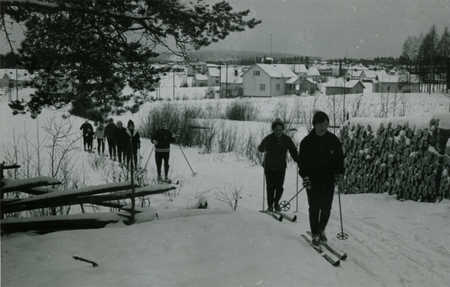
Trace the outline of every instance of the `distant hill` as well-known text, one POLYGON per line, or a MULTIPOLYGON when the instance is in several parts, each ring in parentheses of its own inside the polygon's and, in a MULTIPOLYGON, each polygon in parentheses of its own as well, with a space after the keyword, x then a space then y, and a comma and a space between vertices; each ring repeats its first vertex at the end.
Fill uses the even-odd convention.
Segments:
MULTIPOLYGON (((201 50, 189 53, 193 61, 217 62, 222 61, 234 61, 246 59, 260 58, 265 56, 270 58, 270 53, 257 51, 245 51, 223 50, 201 50)), ((178 57, 174 56, 170 53, 161 53, 156 60, 161 62, 172 61, 177 61, 178 57)), ((293 54, 287 53, 272 53, 272 57, 275 58, 298 57, 302 57, 302 55, 293 54)), ((311 59, 314 57, 310 57, 311 59)))

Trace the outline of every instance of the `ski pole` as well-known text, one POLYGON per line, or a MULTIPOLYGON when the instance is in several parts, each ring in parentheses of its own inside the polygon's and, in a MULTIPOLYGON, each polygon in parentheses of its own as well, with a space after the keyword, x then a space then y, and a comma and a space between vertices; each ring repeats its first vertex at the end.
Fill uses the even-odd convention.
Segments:
POLYGON ((265 178, 264 169, 263 172, 263 200, 262 209, 264 212, 265 208, 265 178))
MULTIPOLYGON (((338 193, 339 207, 340 219, 341 233, 340 231, 337 235, 337 238, 341 240, 346 240, 348 238, 348 234, 344 232, 343 228, 343 224, 342 211, 341 204, 340 189, 338 185, 338 193)), ((341 187, 343 184, 344 183, 341 183, 341 187)))
POLYGON ((196 174, 196 173, 191 166, 181 146, 182 145, 178 145, 188 165, 191 170, 191 171, 194 177, 196 174))
POLYGON ((154 146, 153 146, 149 155, 147 158, 147 159, 144 166, 144 169, 145 171, 148 165, 148 163, 154 150, 154 146))
MULTIPOLYGON (((298 174, 299 169, 298 171, 298 167, 297 165, 296 176, 296 191, 300 190, 298 188, 298 175, 299 173, 298 174)), ((297 191, 296 198, 296 214, 298 211, 298 197, 299 193, 297 191)))

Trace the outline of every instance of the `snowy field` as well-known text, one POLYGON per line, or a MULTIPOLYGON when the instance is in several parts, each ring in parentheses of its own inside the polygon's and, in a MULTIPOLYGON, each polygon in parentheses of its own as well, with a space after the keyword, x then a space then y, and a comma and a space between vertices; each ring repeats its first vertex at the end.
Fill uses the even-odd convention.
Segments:
MULTIPOLYGON (((330 265, 305 243, 299 235, 309 228, 306 194, 299 194, 298 223, 280 223, 256 211, 262 208, 263 172, 261 167, 256 166, 232 153, 206 154, 195 148, 183 148, 197 175, 193 176, 178 146, 173 145, 171 155, 171 177, 181 181, 181 188, 169 195, 151 196, 151 205, 160 215, 159 220, 146 221, 144 216, 134 225, 115 224, 103 229, 56 232, 44 236, 30 233, 1 236, 1 286, 227 286, 450 286, 450 280, 450 200, 437 203, 401 202, 386 194, 342 195, 344 230, 350 235, 346 241, 338 241, 334 236, 339 230, 339 213, 337 195, 334 200, 332 213, 327 234, 333 245, 347 252, 350 257, 337 268, 330 265), (200 197, 208 200, 209 209, 195 216, 189 216, 179 210, 194 206, 200 197), (232 212, 225 198, 238 190, 240 195, 237 212, 232 212), (75 255, 99 262, 99 267, 93 268, 88 264, 71 259, 75 255)), ((39 129, 43 157, 48 159, 48 150, 45 123, 54 118, 59 123, 72 123, 75 132, 66 140, 73 140, 80 136, 78 129, 83 120, 73 116, 67 118, 64 110, 58 111, 46 110, 34 121, 27 115, 13 116, 5 100, 0 98, 0 152, 10 149, 13 138, 24 143, 29 142, 32 149, 39 129)), ((82 151, 80 144, 71 154, 72 171, 86 184, 98 184, 106 182, 108 177, 105 173, 115 166, 111 161, 82 151)), ((408 95, 407 113, 425 115, 448 108, 449 98, 443 95, 435 95, 425 98, 419 95, 408 95)), ((259 99, 255 101, 260 109, 261 118, 270 118, 274 106, 283 99, 289 107, 295 99, 285 97, 274 99, 259 99)), ((295 194, 297 182, 296 167, 290 164, 286 173, 284 200, 295 194)), ((242 123, 235 123, 243 133, 252 129, 265 129, 267 124, 254 122, 249 125, 242 123)), ((126 121, 131 117, 138 123, 151 104, 147 104, 139 114, 115 117, 126 121)), ((141 155, 146 160, 152 147, 148 140, 143 140, 141 155)), ((156 171, 153 158, 149 162, 148 178, 154 178, 156 171)), ((297 144, 306 132, 302 129, 294 136, 297 144)), ((367 104, 362 116, 370 116, 374 113, 367 104)), ((211 100, 181 102, 188 104, 203 104, 211 100)), ((291 212, 295 211, 295 198, 291 205, 291 212)), ((380 107, 374 99, 372 107, 380 107)), ((87 212, 95 212, 88 207, 87 212)))

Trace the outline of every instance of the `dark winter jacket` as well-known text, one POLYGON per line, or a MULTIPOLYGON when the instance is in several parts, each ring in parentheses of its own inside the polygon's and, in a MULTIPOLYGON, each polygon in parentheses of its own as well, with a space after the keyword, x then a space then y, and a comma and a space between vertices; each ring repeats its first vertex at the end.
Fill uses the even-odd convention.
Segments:
POLYGON ((84 137, 93 136, 94 132, 93 126, 90 123, 86 122, 80 126, 80 130, 82 130, 83 136, 84 137))
POLYGON ((114 140, 115 134, 116 134, 117 126, 113 123, 108 123, 105 128, 104 134, 107 139, 110 140, 114 140))
POLYGON ((140 138, 139 133, 135 130, 126 129, 126 148, 127 146, 126 152, 129 152, 130 150, 130 144, 131 146, 131 151, 135 154, 140 147, 140 138))
POLYGON ((170 144, 175 142, 175 140, 170 131, 166 129, 158 129, 151 138, 152 142, 156 140, 158 142, 155 146, 156 151, 159 152, 168 152, 170 148, 170 144))
POLYGON ((312 179, 329 180, 334 181, 336 174, 344 174, 344 157, 341 144, 338 138, 333 133, 329 132, 322 136, 318 136, 314 129, 300 142, 299 155, 299 172, 302 178, 309 177, 312 179))
POLYGON ((279 138, 274 135, 276 134, 272 133, 270 135, 266 136, 258 147, 258 150, 265 153, 263 165, 265 170, 281 170, 286 168, 286 164, 287 150, 295 161, 297 161, 297 151, 295 145, 289 136, 282 134, 279 138))
POLYGON ((128 146, 128 138, 127 131, 125 127, 117 127, 115 131, 115 140, 118 147, 123 150, 128 146))

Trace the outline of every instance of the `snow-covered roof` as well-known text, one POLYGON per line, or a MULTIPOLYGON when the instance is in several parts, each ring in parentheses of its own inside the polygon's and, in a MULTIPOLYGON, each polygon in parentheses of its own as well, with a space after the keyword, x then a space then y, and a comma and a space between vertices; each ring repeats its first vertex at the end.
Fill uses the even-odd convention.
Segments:
POLYGON ((219 77, 220 75, 219 66, 215 65, 208 65, 208 75, 214 77, 219 77))
POLYGON ((399 82, 399 76, 395 74, 396 75, 393 75, 389 74, 384 71, 379 72, 381 73, 377 73, 377 80, 378 82, 389 83, 394 83, 399 82))
POLYGON ((312 66, 314 67, 310 67, 308 70, 308 71, 307 75, 310 76, 320 76, 320 72, 319 71, 316 67, 312 66))
POLYGON ((305 65, 303 64, 293 64, 292 69, 294 72, 294 73, 298 74, 301 73, 305 73, 305 75, 308 71, 305 65))
POLYGON ((197 73, 196 75, 195 73, 195 80, 200 81, 206 81, 208 80, 208 76, 201 74, 197 73))
POLYGON ((344 83, 344 79, 342 78, 331 78, 328 82, 324 83, 324 86, 327 87, 341 87, 352 88, 358 84, 359 83, 363 84, 358 80, 355 80, 345 81, 345 85, 344 83))
POLYGON ((363 65, 363 64, 360 64, 356 65, 352 66, 351 65, 350 70, 354 70, 357 71, 355 70, 364 71, 368 69, 368 68, 363 65))
POLYGON ((348 73, 351 77, 361 77, 361 75, 363 71, 361 70, 349 70, 348 73))
POLYGON ((288 84, 293 84, 297 81, 299 77, 297 76, 295 77, 293 77, 289 79, 284 83, 288 84))
POLYGON ((258 64, 256 65, 260 68, 271 77, 274 78, 292 78, 297 76, 295 74, 287 64, 258 64))
POLYGON ((370 70, 371 69, 364 71, 365 74, 367 78, 374 79, 375 79, 377 75, 376 71, 370 70))

